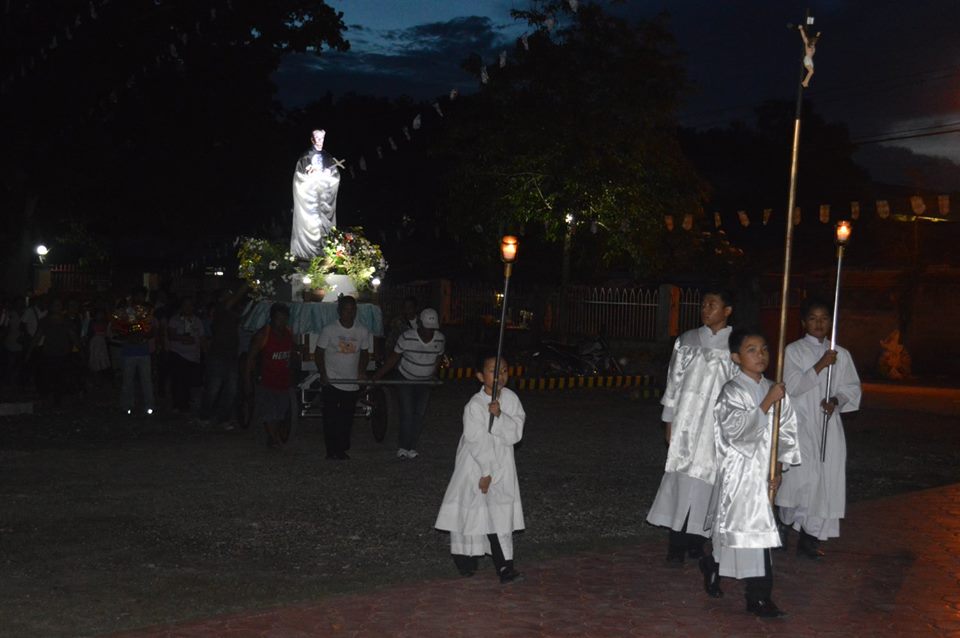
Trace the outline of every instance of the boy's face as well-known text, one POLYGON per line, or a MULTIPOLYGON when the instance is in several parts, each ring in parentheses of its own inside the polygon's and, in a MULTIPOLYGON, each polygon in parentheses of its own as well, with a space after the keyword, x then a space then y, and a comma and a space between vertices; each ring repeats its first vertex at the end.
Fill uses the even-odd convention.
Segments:
MULTIPOLYGON (((494 370, 496 363, 496 358, 487 358, 484 363, 482 372, 477 372, 477 378, 481 381, 488 392, 492 392, 494 377, 494 370)), ((498 387, 505 387, 509 375, 508 368, 508 363, 505 358, 501 358, 500 363, 498 387)))
POLYGON ((761 375, 766 369, 769 363, 769 353, 766 341, 762 336, 747 336, 742 342, 738 351, 731 354, 733 361, 738 364, 742 371, 753 377, 761 375))
POLYGON ((701 308, 701 319, 703 324, 709 327, 721 326, 725 324, 732 311, 732 306, 725 306, 721 296, 714 294, 708 294, 703 297, 701 308))
POLYGON ((830 333, 832 325, 832 318, 827 309, 820 307, 814 307, 808 313, 806 317, 801 320, 802 325, 805 332, 821 341, 830 333))

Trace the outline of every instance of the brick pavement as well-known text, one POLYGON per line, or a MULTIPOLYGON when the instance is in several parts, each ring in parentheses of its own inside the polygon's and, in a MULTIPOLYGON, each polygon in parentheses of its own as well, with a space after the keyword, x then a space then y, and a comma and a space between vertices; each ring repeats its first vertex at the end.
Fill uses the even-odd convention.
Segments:
POLYGON ((664 543, 646 543, 611 553, 584 554, 532 564, 517 563, 527 576, 526 581, 503 587, 496 582, 491 568, 471 578, 412 583, 361 594, 120 634, 125 638, 275 637, 286 638, 325 636, 377 637, 390 636, 430 637, 629 636, 960 636, 960 484, 853 505, 842 528, 843 536, 823 545, 828 557, 818 563, 796 557, 793 551, 775 553, 775 601, 790 614, 783 619, 763 620, 745 614, 741 584, 724 578, 725 598, 713 601, 702 592, 700 576, 692 560, 681 568, 668 568, 663 559, 664 543))

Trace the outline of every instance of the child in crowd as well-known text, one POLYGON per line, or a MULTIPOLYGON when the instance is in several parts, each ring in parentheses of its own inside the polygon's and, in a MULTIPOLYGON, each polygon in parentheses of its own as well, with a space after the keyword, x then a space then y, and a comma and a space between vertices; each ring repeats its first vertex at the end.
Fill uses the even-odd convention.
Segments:
POLYGON ((721 597, 720 576, 746 579, 746 611, 761 617, 775 617, 784 615, 771 598, 773 578, 770 548, 780 547, 781 542, 769 491, 779 486, 768 484, 775 403, 782 400, 778 456, 779 462, 794 465, 801 463, 801 455, 797 437, 797 419, 781 383, 776 384, 762 376, 769 363, 769 354, 765 338, 758 330, 736 329, 731 332, 729 343, 730 356, 742 372, 723 385, 715 407, 715 436, 719 468, 708 520, 712 525, 713 556, 705 556, 699 561, 707 593, 713 597, 721 597))
POLYGON ((840 413, 858 410, 861 397, 860 381, 849 351, 838 346, 831 350, 829 339, 832 323, 832 309, 826 301, 810 297, 803 305, 800 318, 806 336, 786 346, 784 364, 785 387, 797 412, 801 453, 805 461, 801 466, 784 475, 782 488, 778 491, 777 498, 782 523, 800 532, 797 554, 813 559, 822 557, 818 542, 839 536, 840 519, 845 515, 845 480, 846 444, 840 413), (833 365, 830 397, 827 396, 827 370, 833 365), (828 415, 825 443, 823 429, 824 415, 828 415))
POLYGON ((669 528, 667 562, 677 565, 682 564, 686 555, 696 559, 703 556, 703 547, 709 534, 705 521, 717 467, 713 422, 713 409, 721 387, 738 371, 728 351, 728 341, 731 330, 727 323, 733 309, 731 293, 721 290, 706 290, 702 296, 701 327, 683 333, 675 342, 669 367, 666 388, 661 402, 664 406, 662 412, 668 449, 665 470, 659 489, 647 517, 648 523, 669 528))
POLYGON ((513 531, 525 529, 513 446, 522 439, 525 414, 517 394, 505 387, 508 377, 508 362, 501 356, 496 396, 493 395, 496 356, 484 356, 479 361, 477 378, 484 385, 468 402, 463 411, 463 433, 457 450, 454 471, 446 491, 435 525, 437 529, 449 531, 454 562, 462 576, 472 576, 477 570, 479 557, 490 553, 501 583, 505 584, 521 578, 513 565, 513 531))

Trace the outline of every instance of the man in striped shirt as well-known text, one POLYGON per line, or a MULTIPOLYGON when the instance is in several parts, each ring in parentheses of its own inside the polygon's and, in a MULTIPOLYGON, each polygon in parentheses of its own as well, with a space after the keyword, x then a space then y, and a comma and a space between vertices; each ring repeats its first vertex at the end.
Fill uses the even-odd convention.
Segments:
MULTIPOLYGON (((396 367, 401 379, 409 381, 428 381, 435 377, 439 363, 445 349, 445 338, 439 330, 439 319, 436 310, 428 308, 420 313, 418 328, 405 331, 398 340, 396 346, 383 365, 374 375, 374 379, 380 379, 396 367)), ((413 383, 397 385, 400 408, 400 420, 397 457, 403 459, 412 459, 418 456, 416 448, 429 400, 431 386, 413 383)))

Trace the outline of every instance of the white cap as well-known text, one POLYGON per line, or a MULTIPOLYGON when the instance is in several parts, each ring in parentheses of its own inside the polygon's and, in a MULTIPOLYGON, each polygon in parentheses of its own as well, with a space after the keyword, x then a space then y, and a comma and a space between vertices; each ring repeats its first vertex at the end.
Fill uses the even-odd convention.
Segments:
POLYGON ((436 310, 430 308, 426 308, 420 313, 419 320, 422 327, 429 329, 439 329, 439 319, 436 310))

